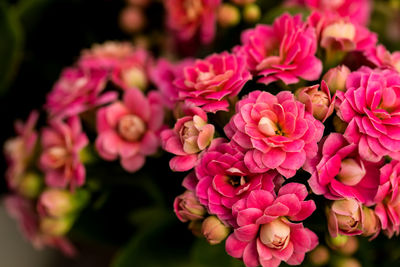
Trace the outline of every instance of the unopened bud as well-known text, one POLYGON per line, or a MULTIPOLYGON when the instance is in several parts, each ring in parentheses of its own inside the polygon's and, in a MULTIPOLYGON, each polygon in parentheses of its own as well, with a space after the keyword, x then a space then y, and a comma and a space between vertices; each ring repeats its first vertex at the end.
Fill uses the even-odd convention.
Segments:
POLYGON ((273 221, 268 223, 261 226, 260 235, 260 239, 262 243, 271 248, 276 249, 283 250, 289 244, 290 236, 290 228, 282 219, 278 218, 273 221))
POLYGON ((349 236, 347 242, 342 246, 338 248, 338 252, 339 251, 344 254, 349 256, 350 255, 354 254, 358 249, 359 247, 359 243, 357 238, 353 236, 349 236))
POLYGON ((364 206, 363 209, 363 215, 364 213, 363 222, 363 236, 374 236, 378 234, 380 230, 380 223, 378 218, 374 210, 364 206))
POLYGON ((146 19, 144 15, 142 10, 140 8, 133 6, 128 6, 121 11, 119 19, 120 25, 123 31, 130 34, 135 33, 140 31, 144 28, 146 23, 146 19))
POLYGON ((43 233, 46 234, 53 236, 61 236, 66 234, 71 228, 75 219, 72 217, 52 218, 54 217, 44 217, 40 219, 40 228, 43 233))
POLYGON ((333 118, 333 122, 334 128, 336 132, 344 134, 342 133, 344 133, 346 129, 348 124, 343 121, 337 116, 335 115, 333 118))
POLYGON ((360 267, 362 266, 360 262, 357 259, 353 258, 339 258, 334 264, 333 266, 336 267, 360 267))
POLYGON ((36 173, 31 172, 27 172, 22 178, 19 184, 18 185, 18 192, 23 196, 31 199, 36 198, 39 194, 43 186, 43 177, 36 173))
POLYGON ((248 23, 254 23, 258 21, 260 21, 259 20, 261 16, 261 10, 259 6, 255 4, 250 4, 246 5, 243 12, 243 16, 244 20, 248 23))
POLYGON ((218 20, 219 24, 223 27, 231 27, 237 25, 240 21, 240 13, 237 7, 234 6, 230 4, 223 4, 219 7, 218 12, 218 20))
POLYGON ((310 262, 314 265, 316 266, 320 266, 325 265, 329 262, 330 257, 330 253, 327 247, 326 247, 322 245, 318 245, 314 250, 310 252, 309 257, 310 262))
POLYGON ((346 85, 346 81, 348 76, 351 72, 349 68, 345 65, 341 65, 339 66, 331 69, 324 75, 322 79, 326 82, 329 89, 332 94, 339 90, 340 91, 345 91, 346 85))
POLYGON ((214 245, 219 243, 226 239, 229 233, 229 228, 224 225, 216 216, 209 216, 203 221, 202 228, 202 233, 210 244, 214 245))
POLYGON ((174 203, 174 210, 179 220, 183 222, 197 220, 199 220, 203 218, 203 216, 206 212, 205 208, 199 203, 195 195, 192 191, 187 190, 182 194, 176 197, 174 203))
POLYGON ((342 183, 346 185, 353 186, 359 183, 366 173, 366 171, 362 162, 362 161, 357 162, 355 159, 349 158, 345 158, 341 163, 341 167, 339 173, 337 177, 342 183))

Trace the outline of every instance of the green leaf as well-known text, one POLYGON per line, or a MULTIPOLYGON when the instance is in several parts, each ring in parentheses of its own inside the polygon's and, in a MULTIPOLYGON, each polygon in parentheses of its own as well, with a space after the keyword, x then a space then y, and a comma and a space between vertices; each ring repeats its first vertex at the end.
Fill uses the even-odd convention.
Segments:
POLYGON ((6 92, 9 87, 10 83, 15 75, 21 59, 23 41, 22 28, 15 9, 11 6, 7 5, 3 0, 0 4, 0 34, 1 38, 0 45, 0 95, 2 95, 6 92))

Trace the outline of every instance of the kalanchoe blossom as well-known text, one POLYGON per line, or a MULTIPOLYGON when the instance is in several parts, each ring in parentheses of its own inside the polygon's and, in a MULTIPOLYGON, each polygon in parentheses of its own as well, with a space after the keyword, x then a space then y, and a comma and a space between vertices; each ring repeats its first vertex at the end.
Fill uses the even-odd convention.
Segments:
POLYGON ((200 204, 196 197, 194 192, 192 191, 187 190, 182 194, 176 197, 174 201, 174 210, 176 215, 180 221, 185 222, 190 221, 199 220, 203 219, 206 212, 205 208, 200 204))
POLYGON ((233 217, 231 208, 234 203, 248 195, 252 191, 258 189, 264 189, 270 191, 274 190, 275 182, 279 182, 280 175, 272 171, 259 174, 250 173, 244 163, 244 153, 234 144, 225 142, 222 138, 214 139, 207 151, 202 154, 195 168, 196 176, 198 180, 196 184, 196 194, 201 204, 207 207, 210 214, 217 215, 219 219, 233 226, 236 226, 236 222, 233 217))
POLYGON ((15 125, 15 129, 17 136, 6 141, 4 145, 4 153, 8 166, 5 176, 8 184, 9 188, 15 190, 18 186, 21 181, 22 177, 27 170, 33 155, 38 135, 34 128, 35 128, 39 115, 38 111, 32 111, 29 116, 26 122, 24 123, 21 121, 16 121, 15 125))
POLYGON ((284 14, 276 19, 273 25, 259 25, 255 28, 244 31, 241 36, 242 46, 235 47, 234 51, 238 54, 246 54, 248 67, 255 76, 263 76, 257 81, 266 84, 280 80, 286 84, 292 84, 297 83, 300 79, 309 80, 314 80, 318 79, 322 71, 322 63, 315 55, 317 48, 317 41, 314 28, 301 21, 301 15, 292 16, 288 14, 284 14))
POLYGON ((220 54, 214 54, 209 56, 203 60, 197 60, 193 65, 185 67, 183 71, 183 75, 178 77, 173 83, 178 89, 178 98, 183 101, 193 104, 200 107, 207 112, 215 112, 221 110, 228 111, 229 105, 227 98, 235 97, 243 87, 245 83, 251 79, 251 75, 246 67, 245 58, 241 55, 235 55, 224 52, 220 54))
POLYGON ((136 89, 126 90, 123 96, 123 102, 117 101, 108 106, 101 108, 97 113, 97 126, 98 136, 96 140, 96 148, 101 157, 107 160, 114 160, 120 157, 121 164, 123 168, 130 172, 136 171, 142 167, 145 161, 146 156, 154 154, 157 150, 159 143, 158 135, 163 123, 164 112, 159 94, 153 91, 149 93, 147 97, 140 91, 136 89))
POLYGON ((89 142, 86 134, 82 132, 81 123, 78 117, 74 116, 69 118, 66 123, 59 120, 53 120, 49 122, 50 126, 43 129, 41 137, 42 147, 43 151, 40 157, 40 167, 45 173, 46 185, 53 187, 65 187, 69 185, 71 189, 84 184, 86 175, 84 165, 80 160, 79 153, 89 142))
POLYGON ((400 107, 400 74, 389 69, 383 70, 378 69, 374 70, 366 67, 362 67, 357 71, 351 73, 348 77, 346 84, 346 92, 337 91, 337 113, 341 120, 348 123, 344 136, 350 143, 354 143, 358 145, 359 154, 363 159, 374 162, 378 162, 384 156, 393 154, 400 151, 400 117, 399 113, 400 107))
POLYGON ((307 161, 305 169, 312 174, 308 182, 313 192, 319 195, 323 194, 327 199, 337 200, 343 198, 355 198, 359 201, 368 205, 373 204, 379 183, 379 169, 383 163, 372 163, 362 160, 358 152, 358 146, 355 144, 349 144, 341 134, 337 133, 332 133, 322 140, 319 145, 320 147, 317 156, 307 161))
POLYGON ((50 114, 50 117, 56 117, 57 119, 61 119, 79 114, 90 109, 112 101, 117 98, 117 94, 114 92, 107 92, 103 93, 107 79, 107 71, 100 69, 89 69, 75 68, 71 67, 66 69, 62 72, 61 76, 54 86, 52 90, 47 96, 47 100, 45 106, 46 111, 50 114))
POLYGON ((173 109, 175 105, 179 100, 178 88, 172 82, 178 77, 183 77, 184 75, 183 69, 188 66, 193 65, 194 61, 193 59, 186 59, 181 61, 174 64, 163 58, 157 61, 156 65, 152 67, 150 73, 150 77, 152 81, 157 87, 163 99, 164 104, 170 109, 173 109))
POLYGON ((175 35, 179 41, 189 41, 198 38, 204 44, 210 43, 214 39, 216 23, 216 12, 220 4, 221 0, 167 0, 163 2, 166 10, 167 19, 166 23, 168 27, 175 35))
POLYGON ((361 25, 367 25, 369 21, 371 10, 371 0, 340 0, 336 1, 328 0, 285 0, 286 4, 291 5, 298 5, 305 6, 309 8, 317 10, 323 13, 334 12, 340 16, 344 18, 350 18, 350 20, 361 25))
POLYGON ((398 235, 400 231, 400 193, 399 189, 400 173, 400 164, 398 160, 394 160, 387 164, 380 169, 380 182, 378 191, 375 200, 377 204, 375 208, 375 212, 379 219, 381 224, 382 229, 386 235, 390 238, 395 234, 398 235))
POLYGON ((176 155, 170 162, 170 166, 173 171, 186 171, 191 169, 194 167, 198 157, 199 152, 203 151, 210 143, 214 136, 214 125, 210 124, 207 124, 207 115, 201 108, 190 106, 184 106, 184 113, 188 114, 177 121, 173 129, 166 129, 160 134, 163 148, 167 151, 176 155))
POLYGON ((335 51, 343 51, 347 52, 352 51, 367 51, 376 45, 377 39, 377 35, 371 32, 365 27, 350 21, 346 18, 340 17, 330 12, 321 13, 319 12, 313 12, 308 19, 309 23, 316 28, 317 38, 321 46, 328 50, 335 51))
POLYGON ((39 226, 39 218, 37 213, 34 208, 34 203, 17 195, 10 195, 5 198, 4 203, 7 210, 11 217, 13 217, 19 224, 19 226, 23 234, 32 244, 35 248, 40 249, 47 246, 59 249, 61 251, 67 256, 72 257, 76 255, 76 250, 70 242, 63 236, 53 236, 47 235, 41 232, 39 226))
POLYGON ((377 45, 379 46, 375 46, 368 50, 364 52, 365 56, 366 56, 367 60, 374 64, 376 67, 385 68, 390 68, 398 72, 400 72, 400 51, 397 51, 393 53, 391 53, 382 45, 377 45))
POLYGON ((322 81, 321 86, 321 90, 318 91, 319 85, 311 86, 299 89, 297 95, 296 93, 296 98, 305 105, 307 111, 312 114, 317 119, 323 122, 333 113, 336 96, 331 97, 330 91, 325 81, 322 81))
POLYGON ((229 255, 236 258, 242 258, 247 267, 257 266, 272 267, 278 266, 283 260, 291 265, 299 265, 303 260, 306 252, 310 251, 317 246, 318 242, 317 236, 311 231, 304 227, 302 223, 295 223, 290 221, 301 221, 310 216, 315 209, 315 205, 312 200, 304 201, 308 194, 307 190, 305 186, 297 183, 288 183, 280 189, 276 199, 272 193, 264 190, 254 190, 245 198, 238 201, 233 207, 233 213, 237 221, 238 226, 226 241, 226 250, 229 255))
POLYGON ((337 200, 333 202, 331 207, 327 210, 328 229, 331 236, 335 238, 338 234, 345 235, 358 235, 362 234, 363 224, 362 226, 363 218, 363 212, 361 203, 354 199, 350 198, 345 199, 337 200))
POLYGON ((305 111, 305 105, 294 99, 293 94, 287 91, 282 91, 275 96, 266 92, 254 91, 237 103, 236 108, 237 113, 233 116, 228 124, 224 128, 226 135, 246 151, 244 162, 248 169, 252 172, 262 173, 272 169, 276 169, 281 174, 288 178, 294 176, 297 170, 301 168, 307 158, 311 158, 315 156, 318 150, 317 142, 321 139, 324 127, 322 123, 314 118, 309 112, 305 111))

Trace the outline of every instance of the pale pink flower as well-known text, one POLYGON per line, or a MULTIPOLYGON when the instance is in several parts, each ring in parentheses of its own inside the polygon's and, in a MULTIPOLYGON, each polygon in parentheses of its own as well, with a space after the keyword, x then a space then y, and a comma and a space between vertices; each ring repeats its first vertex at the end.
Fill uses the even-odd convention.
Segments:
POLYGON ((162 58, 157 61, 156 65, 152 67, 150 73, 150 77, 162 96, 164 104, 170 109, 173 109, 175 105, 179 100, 178 89, 173 82, 177 77, 184 77, 184 68, 188 66, 193 65, 194 61, 193 59, 185 59, 174 64, 167 60, 162 58))
POLYGON ((304 104, 294 99, 293 94, 287 91, 282 91, 275 96, 267 92, 254 91, 237 103, 236 108, 236 113, 224 128, 226 135, 246 151, 244 160, 245 164, 251 172, 262 173, 271 169, 275 169, 287 178, 294 176, 297 170, 301 168, 307 158, 313 158, 317 153, 318 149, 317 142, 322 138, 324 127, 322 123, 314 118, 313 115, 306 111, 304 104))
POLYGON ((384 156, 393 154, 400 151, 400 117, 399 113, 400 107, 400 74, 388 69, 384 70, 374 69, 363 67, 356 71, 351 73, 348 77, 346 84, 346 92, 337 91, 337 113, 341 120, 348 123, 344 136, 349 142, 357 144, 359 153, 362 158, 369 161, 378 162, 384 156))
POLYGON ((301 88, 296 95, 296 98, 305 105, 307 111, 312 114, 317 119, 323 122, 333 113, 336 96, 331 97, 330 91, 325 81, 322 81, 320 90, 318 90, 320 86, 319 85, 315 85, 307 87, 301 88))
POLYGON ((207 123, 207 115, 201 108, 190 106, 185 106, 184 111, 187 115, 177 120, 173 129, 165 129, 160 135, 163 148, 167 151, 176 155, 176 156, 171 159, 170 164, 170 168, 174 171, 186 171, 191 169, 194 167, 198 157, 199 152, 203 151, 210 143, 214 137, 215 128, 214 125, 207 123))
POLYGON ((314 80, 318 79, 322 71, 322 63, 315 55, 317 48, 317 42, 315 29, 302 21, 300 15, 292 16, 288 14, 284 14, 275 20, 272 26, 260 24, 255 28, 244 31, 241 36, 242 46, 235 47, 234 50, 237 54, 246 54, 248 67, 255 76, 263 76, 257 81, 266 84, 280 80, 286 84, 290 84, 297 83, 300 79, 309 80, 314 80))
POLYGON ((246 67, 245 58, 241 55, 235 55, 225 52, 218 54, 213 54, 207 57, 203 60, 198 60, 193 64, 184 68, 183 75, 176 78, 174 84, 178 89, 178 95, 179 99, 186 102, 200 107, 207 112, 215 112, 221 110, 227 111, 229 107, 228 98, 235 97, 243 87, 247 81, 251 80, 251 75, 246 67))
POLYGON ((247 267, 254 267, 260 265, 266 267, 273 267, 278 266, 283 261, 291 265, 299 265, 303 260, 306 252, 310 251, 318 245, 318 239, 316 234, 304 227, 302 223, 296 223, 292 221, 301 221, 310 216, 315 209, 315 205, 312 200, 304 201, 308 194, 307 190, 305 186, 297 183, 290 183, 285 185, 280 189, 276 199, 272 193, 264 190, 255 190, 250 193, 247 198, 239 200, 233 207, 233 213, 236 219, 238 226, 226 241, 226 252, 233 257, 243 259, 244 263, 247 267))
POLYGON ((363 219, 364 215, 361 203, 356 200, 352 198, 347 198, 334 201, 331 206, 327 211, 328 229, 331 236, 334 237, 338 236, 338 234, 351 236, 354 235, 361 235, 363 232, 363 219))
POLYGON ((203 235, 211 245, 213 245, 221 243, 222 241, 226 239, 230 232, 230 228, 228 227, 220 220, 215 216, 209 216, 204 220, 202 224, 201 231, 203 235))
POLYGON ((168 27, 176 36, 181 41, 189 41, 199 37, 201 43, 205 44, 210 43, 214 38, 216 25, 216 12, 220 4, 221 0, 167 0, 163 2, 166 10, 167 21, 166 22, 168 27))
POLYGON ((16 195, 9 195, 4 199, 4 203, 9 215, 17 221, 21 230, 21 231, 26 239, 29 240, 36 249, 41 249, 47 246, 52 247, 58 249, 66 255, 66 256, 73 257, 76 255, 76 250, 69 240, 62 236, 50 236, 45 234, 40 231, 39 224, 39 218, 35 208, 34 202, 16 195))
POLYGON ((107 71, 100 69, 67 68, 62 73, 59 79, 55 84, 51 92, 47 96, 47 100, 45 106, 46 111, 53 117, 61 119, 71 116, 77 115, 92 108, 96 107, 114 100, 118 97, 115 92, 107 92, 103 93, 107 79, 107 71))
POLYGON ((331 12, 319 13, 321 12, 313 12, 308 19, 309 23, 316 29, 317 37, 319 44, 327 50, 338 51, 344 51, 348 52, 353 51, 367 51, 376 45, 377 41, 377 36, 375 33, 371 32, 365 27, 349 20, 349 19, 338 16, 331 12))
POLYGON ((4 144, 4 152, 5 158, 7 162, 7 168, 5 176, 8 184, 9 188, 15 190, 18 186, 24 173, 25 173, 32 159, 37 141, 38 135, 35 128, 39 115, 38 111, 32 111, 29 116, 25 123, 19 120, 15 122, 15 129, 17 136, 7 140, 4 144))
POLYGON ((236 222, 232 215, 232 205, 241 199, 245 197, 252 191, 258 189, 264 189, 270 191, 274 190, 275 184, 281 177, 274 171, 258 174, 250 173, 244 163, 244 153, 234 144, 230 143, 226 143, 223 139, 219 138, 214 140, 208 150, 202 154, 195 168, 196 176, 198 180, 196 187, 196 194, 201 204, 207 207, 210 214, 216 214, 221 220, 235 227, 236 222))
POLYGON ((47 127, 42 130, 41 139, 43 152, 40 157, 40 167, 45 173, 46 185, 53 187, 65 187, 69 185, 71 189, 84 185, 86 173, 84 165, 80 160, 79 154, 84 147, 89 143, 89 141, 86 135, 82 130, 81 122, 77 116, 74 116, 67 119, 66 123, 60 120, 53 120, 49 122, 50 127, 47 127))
POLYGON ((179 220, 183 222, 198 220, 199 220, 203 219, 206 212, 205 208, 201 205, 197 199, 195 194, 193 191, 187 190, 182 194, 176 197, 174 201, 174 211, 179 220))
POLYGON ((358 146, 355 144, 349 144, 341 134, 337 133, 332 133, 320 142, 320 148, 317 156, 309 160, 305 165, 305 169, 311 173, 311 178, 307 181, 315 194, 322 195, 329 199, 336 200, 343 198, 355 198, 359 201, 367 205, 373 204, 375 195, 378 189, 379 181, 379 169, 383 163, 372 163, 361 159, 358 153, 358 146))
POLYGON ((400 231, 400 193, 399 189, 400 173, 400 164, 398 160, 394 160, 387 164, 380 169, 380 182, 378 191, 376 195, 375 200, 377 204, 375 208, 375 212, 379 219, 381 223, 381 227, 385 234, 391 238, 394 234, 398 235, 400 231))
POLYGON ((350 20, 357 23, 361 25, 367 25, 371 14, 371 0, 286 0, 285 3, 289 5, 298 5, 305 6, 314 10, 322 11, 320 12, 324 13, 329 12, 334 12, 344 18, 350 18, 350 20))
POLYGON ((157 92, 151 91, 147 97, 140 91, 136 89, 125 90, 122 102, 118 101, 111 104, 98 110, 97 115, 97 126, 98 136, 96 140, 96 148, 101 157, 107 160, 114 160, 120 157, 121 164, 125 170, 132 172, 136 171, 142 167, 145 161, 145 156, 154 154, 157 150, 159 143, 158 135, 163 123, 163 119, 164 113, 160 97, 157 92))

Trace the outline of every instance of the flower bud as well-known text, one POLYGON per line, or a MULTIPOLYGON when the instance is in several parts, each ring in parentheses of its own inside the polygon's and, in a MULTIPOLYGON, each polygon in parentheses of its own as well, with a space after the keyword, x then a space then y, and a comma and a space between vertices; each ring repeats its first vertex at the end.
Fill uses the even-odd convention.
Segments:
POLYGON ((206 212, 205 208, 199 203, 194 193, 194 192, 188 190, 181 194, 182 195, 176 197, 174 203, 174 210, 176 214, 176 215, 180 221, 184 222, 203 219, 203 217, 206 212))
POLYGON ((336 237, 338 233, 346 235, 358 235, 362 233, 362 219, 363 215, 360 203, 354 199, 343 199, 334 201, 331 207, 328 211, 328 228, 331 236, 336 237))
POLYGON ((260 131, 261 132, 267 136, 272 136, 276 135, 276 130, 277 132, 278 128, 275 122, 273 122, 270 118, 266 117, 262 117, 259 122, 258 124, 258 128, 260 131))
POLYGON ((230 4, 223 4, 219 7, 218 12, 218 20, 219 24, 223 27, 231 27, 237 25, 240 21, 240 13, 237 7, 234 6, 230 4))
POLYGON ((24 174, 20 181, 18 185, 18 192, 23 196, 31 199, 36 198, 39 194, 43 186, 43 177, 36 173, 30 172, 24 174))
POLYGON ((148 80, 145 72, 141 68, 133 67, 123 70, 121 74, 123 82, 129 87, 138 88, 143 91, 147 88, 148 80))
POLYGON ((119 19, 120 26, 122 30, 129 34, 135 33, 140 31, 145 27, 146 23, 146 18, 143 13, 143 12, 140 8, 132 6, 128 6, 121 11, 119 19))
POLYGON ((283 250, 289 244, 290 236, 290 228, 282 219, 278 218, 273 221, 268 223, 261 226, 260 233, 260 239, 262 243, 271 248, 276 249, 283 250))
POLYGON ((348 124, 343 121, 337 116, 335 115, 333 118, 333 125, 336 132, 344 134, 342 133, 344 133, 346 129, 348 124))
POLYGON ((335 237, 330 236, 330 235, 326 237, 327 244, 333 249, 337 249, 345 245, 347 242, 349 238, 349 236, 339 234, 335 237))
POLYGON ((322 79, 326 82, 329 89, 332 94, 339 90, 340 91, 345 91, 346 85, 346 81, 348 76, 351 72, 349 68, 345 65, 341 65, 331 69, 324 75, 322 79))
POLYGON ((71 228, 74 222, 74 218, 69 216, 67 217, 58 218, 48 217, 44 217, 40 219, 40 228, 43 233, 46 234, 53 236, 61 236, 66 234, 71 228))
POLYGON ((373 238, 379 233, 380 229, 380 223, 378 218, 374 211, 374 210, 364 206, 363 209, 363 215, 364 213, 363 220, 363 236, 374 236, 371 238, 373 238))
POLYGON ((355 42, 354 42, 356 34, 356 29, 353 24, 349 22, 340 21, 329 25, 322 31, 321 46, 327 49, 347 51, 353 50, 355 47, 355 42))
POLYGON ((261 16, 261 10, 259 6, 255 4, 249 4, 245 6, 243 13, 244 20, 248 23, 253 23, 258 22, 261 16))
POLYGON ((366 171, 362 162, 362 161, 357 162, 355 159, 349 158, 345 158, 341 163, 341 167, 337 177, 342 183, 346 185, 353 186, 359 183, 366 173, 366 171))
POLYGON ((217 244, 223 241, 228 236, 229 232, 229 228, 224 225, 216 216, 208 216, 203 222, 201 232, 202 230, 202 233, 210 244, 213 245, 217 244))
POLYGON ((192 233, 194 235, 197 237, 203 237, 202 230, 202 221, 200 220, 196 220, 194 221, 190 221, 188 228, 192 233))
POLYGON ((62 189, 50 188, 43 192, 39 199, 38 206, 39 210, 43 215, 53 217, 63 217, 71 214, 75 212, 83 206, 87 202, 88 198, 88 193, 83 190, 77 190, 73 195, 70 191, 62 189))
POLYGON ((309 257, 310 262, 314 265, 316 266, 320 266, 325 265, 329 262, 330 254, 328 248, 322 245, 318 245, 314 250, 310 252, 309 257))
POLYGON ((336 267, 360 267, 362 266, 358 260, 354 258, 339 258, 334 264, 333 266, 336 267))
POLYGON ((359 247, 359 243, 357 238, 353 236, 349 236, 347 242, 342 246, 338 248, 339 249, 337 250, 346 255, 351 255, 355 253, 358 249, 359 247))
MULTIPOLYGON (((215 130, 213 125, 209 124, 205 121, 198 115, 194 115, 192 120, 188 120, 184 122, 178 130, 179 132, 180 139, 183 145, 183 150, 189 154, 193 154, 205 149, 209 145, 212 140, 214 136, 214 132, 215 130)), ((182 119, 186 119, 186 117, 182 119)))

